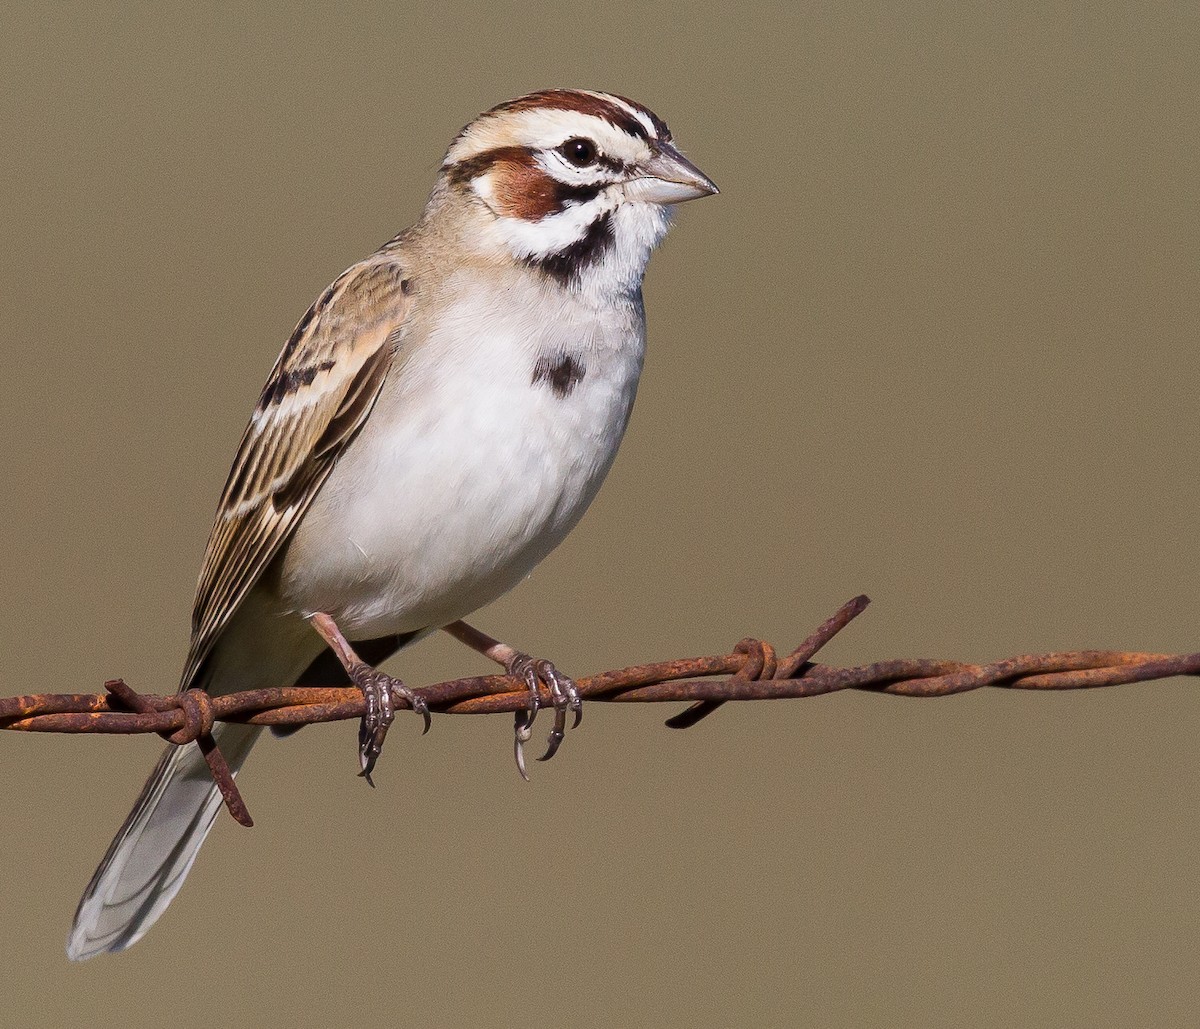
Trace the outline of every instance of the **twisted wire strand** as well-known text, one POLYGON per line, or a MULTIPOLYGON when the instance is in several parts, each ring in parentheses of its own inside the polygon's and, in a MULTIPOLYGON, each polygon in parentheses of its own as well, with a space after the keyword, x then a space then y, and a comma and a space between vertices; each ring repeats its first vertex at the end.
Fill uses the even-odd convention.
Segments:
MULTIPOLYGON (((983 664, 934 659, 898 659, 843 669, 812 662, 816 652, 868 606, 869 599, 861 595, 847 602, 786 657, 778 659, 773 646, 755 638, 742 639, 730 653, 637 665, 599 673, 576 681, 580 695, 594 702, 648 703, 689 702, 690 708, 666 721, 672 728, 687 728, 726 702, 805 698, 851 689, 914 697, 945 697, 984 687, 1035 690, 1082 690, 1200 673, 1200 653, 1176 655, 1100 650, 1023 655, 983 664)), ((234 819, 251 826, 250 816, 210 732, 217 721, 289 727, 363 717, 367 705, 358 687, 274 687, 212 697, 197 689, 166 696, 137 693, 121 680, 110 680, 100 694, 32 694, 0 699, 0 729, 31 732, 126 734, 157 733, 176 745, 199 744, 234 819)), ((434 712, 448 714, 485 714, 520 711, 529 705, 527 683, 503 674, 453 679, 414 690, 434 712)), ((398 693, 393 699, 396 709, 410 706, 398 693)), ((544 687, 541 700, 548 706, 553 698, 544 687)))

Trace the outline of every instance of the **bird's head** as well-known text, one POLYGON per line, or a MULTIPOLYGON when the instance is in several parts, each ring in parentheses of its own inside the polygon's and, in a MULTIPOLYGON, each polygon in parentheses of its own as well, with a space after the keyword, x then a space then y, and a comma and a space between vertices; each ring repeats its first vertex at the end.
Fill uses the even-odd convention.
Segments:
POLYGON ((481 222, 480 245, 497 249, 570 287, 593 290, 638 288, 650 252, 667 231, 670 205, 717 193, 717 186, 674 147, 668 126, 650 110, 624 97, 600 92, 556 89, 537 92, 503 103, 479 116, 456 136, 444 159, 435 200, 463 205, 474 221, 481 222))

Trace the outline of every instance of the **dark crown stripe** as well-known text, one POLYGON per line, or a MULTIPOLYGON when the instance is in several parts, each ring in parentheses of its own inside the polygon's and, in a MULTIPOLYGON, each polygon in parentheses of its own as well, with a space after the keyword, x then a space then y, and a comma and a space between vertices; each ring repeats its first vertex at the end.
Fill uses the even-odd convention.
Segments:
MULTIPOLYGON (((532 93, 501 104, 486 113, 493 114, 541 109, 569 110, 601 118, 625 132, 642 140, 649 141, 650 137, 643 123, 626 109, 618 104, 603 98, 572 90, 552 89, 532 93)), ((612 94, 615 98, 644 114, 649 118, 659 139, 670 140, 670 134, 665 123, 645 107, 625 98, 612 94)))
POLYGON ((643 114, 651 121, 659 141, 671 142, 672 136, 669 127, 662 119, 647 107, 628 98, 617 94, 610 94, 616 99, 621 101, 643 114))

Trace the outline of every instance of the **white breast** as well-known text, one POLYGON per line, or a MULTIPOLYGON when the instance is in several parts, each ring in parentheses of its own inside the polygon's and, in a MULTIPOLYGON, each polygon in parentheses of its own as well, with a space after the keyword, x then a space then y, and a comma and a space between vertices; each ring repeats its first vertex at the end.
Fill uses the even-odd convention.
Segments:
POLYGON ((402 342, 399 360, 363 430, 341 459, 310 508, 283 558, 281 586, 286 604, 303 614, 322 609, 331 614, 350 637, 364 638, 446 624, 471 612, 514 586, 567 535, 594 497, 615 456, 632 407, 644 351, 644 321, 640 295, 600 308, 527 272, 499 281, 467 270, 446 283, 439 296, 421 296, 423 310, 438 312, 435 318, 418 319, 402 342), (583 374, 569 391, 556 391, 550 381, 534 381, 535 365, 548 356, 571 356, 583 374))

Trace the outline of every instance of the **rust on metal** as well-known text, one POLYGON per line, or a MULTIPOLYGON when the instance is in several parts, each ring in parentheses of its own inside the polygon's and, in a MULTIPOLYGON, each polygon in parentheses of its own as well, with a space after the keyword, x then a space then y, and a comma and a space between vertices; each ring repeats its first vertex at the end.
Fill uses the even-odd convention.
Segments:
MULTIPOLYGON (((1200 653, 1178 655, 1096 650, 1018 656, 982 665, 935 659, 901 659, 842 669, 812 662, 814 654, 864 610, 869 599, 858 596, 841 607, 788 656, 778 660, 773 646, 755 638, 743 639, 727 654, 644 664, 604 672, 576 681, 580 694, 594 702, 651 703, 686 702, 692 705, 666 723, 673 727, 691 726, 725 702, 813 697, 850 689, 914 697, 943 697, 985 687, 1038 690, 1089 689, 1200 673, 1200 653)), ((253 824, 212 733, 214 723, 225 722, 290 726, 359 718, 365 713, 364 697, 357 687, 275 687, 213 697, 197 689, 165 697, 136 693, 121 680, 112 680, 101 694, 32 694, 0 699, 0 729, 34 732, 127 734, 157 733, 177 745, 198 744, 233 816, 244 825, 253 824)), ((450 714, 511 713, 528 707, 528 685, 503 674, 448 680, 415 691, 434 712, 450 714)), ((397 709, 411 706, 398 693, 393 699, 397 709)), ((543 703, 550 704, 549 689, 542 688, 543 703)))
MULTIPOLYGON (((228 810, 234 819, 246 827, 253 827, 253 821, 236 785, 232 772, 212 735, 214 717, 212 699, 203 690, 192 689, 175 694, 172 698, 174 710, 181 712, 184 724, 172 733, 163 731, 159 734, 176 746, 195 742, 206 762, 228 810)), ((120 679, 105 682, 105 690, 123 706, 141 714, 158 713, 159 703, 164 698, 151 698, 140 695, 120 679)))

